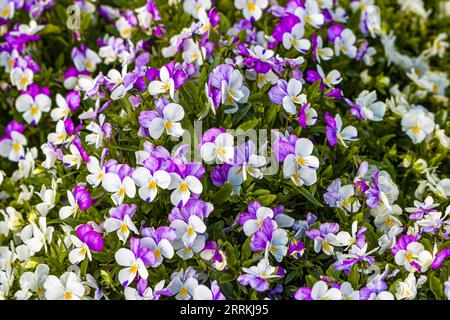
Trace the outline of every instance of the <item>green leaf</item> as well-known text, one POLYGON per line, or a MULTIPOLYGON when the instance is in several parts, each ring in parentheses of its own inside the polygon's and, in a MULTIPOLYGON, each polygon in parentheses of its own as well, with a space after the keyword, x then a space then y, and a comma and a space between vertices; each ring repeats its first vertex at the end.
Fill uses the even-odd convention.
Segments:
POLYGON ((352 267, 348 277, 348 279, 353 288, 359 288, 358 284, 359 284, 360 275, 357 266, 357 264, 354 264, 352 267))
POLYGON ((308 190, 304 187, 303 186, 297 189, 300 193, 301 194, 310 202, 316 206, 323 207, 324 207, 308 190))
POLYGON ((221 204, 227 201, 228 201, 229 198, 233 190, 233 186, 231 183, 227 183, 224 185, 214 194, 213 199, 214 204, 221 204))
POLYGON ((270 205, 275 200, 277 196, 273 194, 265 194, 267 195, 263 195, 257 198, 257 202, 258 201, 262 204, 260 205, 266 206, 270 205))

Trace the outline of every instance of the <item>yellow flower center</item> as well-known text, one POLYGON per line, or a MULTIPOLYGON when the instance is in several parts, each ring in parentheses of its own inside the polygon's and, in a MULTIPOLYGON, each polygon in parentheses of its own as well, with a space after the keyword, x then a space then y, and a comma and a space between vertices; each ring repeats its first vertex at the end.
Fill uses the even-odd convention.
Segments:
POLYGON ((160 259, 162 257, 160 249, 156 249, 155 248, 154 253, 157 259, 160 259))
POLYGON ((119 197, 123 197, 125 194, 125 187, 121 186, 118 192, 119 197))
POLYGON ((1 15, 2 17, 6 17, 10 15, 11 11, 9 8, 5 8, 2 12, 1 15))
POLYGON ((184 287, 182 287, 180 291, 180 295, 184 297, 188 295, 188 290, 184 287))
POLYGON ((128 232, 129 228, 128 227, 125 223, 122 223, 120 229, 121 233, 124 233, 128 232))
POLYGON ((164 83, 162 88, 164 91, 168 91, 170 88, 170 84, 168 83, 164 83))
POLYGON ((148 185, 148 188, 152 190, 156 189, 157 187, 157 185, 155 179, 152 179, 148 185))
POLYGON ((85 255, 87 252, 87 248, 83 246, 80 250, 80 255, 85 255))
POLYGON ((419 134, 421 130, 420 127, 416 126, 415 125, 412 129, 412 132, 415 134, 419 134))
POLYGON ((136 274, 138 270, 138 268, 137 264, 133 264, 130 268, 130 273, 132 274, 136 274))
POLYGON ((163 125, 165 129, 169 130, 170 129, 174 126, 173 125, 170 121, 164 121, 163 125))
POLYGON ((180 191, 185 192, 188 190, 188 186, 186 182, 182 182, 180 185, 180 191))
POLYGON ((326 251, 331 251, 331 247, 332 248, 330 244, 326 241, 324 241, 323 244, 323 250, 326 251))
POLYGON ((17 153, 20 149, 20 144, 16 142, 13 143, 13 148, 14 152, 15 152, 17 153))
POLYGON ((191 226, 189 226, 187 230, 187 232, 189 236, 193 236, 195 235, 195 231, 193 227, 191 226))
POLYGON ((28 78, 26 77, 22 77, 20 81, 20 83, 24 86, 26 86, 28 83, 28 78))
POLYGON ((298 165, 303 166, 304 166, 306 162, 304 158, 302 157, 297 157, 296 161, 298 165))
POLYGON ((248 10, 250 11, 254 11, 255 9, 255 3, 252 1, 248 3, 247 6, 248 10))
POLYGON ((35 104, 34 104, 31 109, 31 114, 33 115, 37 115, 39 113, 39 109, 37 105, 35 104))
POLYGON ((414 259, 414 257, 413 253, 409 252, 406 254, 406 259, 409 263, 410 262, 414 259))
POLYGON ((218 147, 217 150, 218 155, 223 156, 226 154, 226 149, 223 147, 218 147))
POLYGON ((67 292, 64 294, 64 298, 67 300, 72 300, 73 296, 71 292, 67 292))

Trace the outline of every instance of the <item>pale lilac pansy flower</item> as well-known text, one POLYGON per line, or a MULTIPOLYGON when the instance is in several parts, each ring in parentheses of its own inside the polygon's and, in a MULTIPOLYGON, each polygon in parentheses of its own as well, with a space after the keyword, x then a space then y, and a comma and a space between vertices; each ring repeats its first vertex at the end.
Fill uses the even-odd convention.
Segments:
POLYGON ((326 112, 325 115, 325 119, 327 123, 326 130, 326 134, 328 142, 332 148, 339 142, 345 147, 348 147, 345 141, 356 141, 358 133, 354 126, 349 126, 342 128, 343 125, 342 120, 338 113, 334 118, 326 112))
POLYGON ((208 162, 217 161, 220 163, 232 163, 234 156, 234 138, 231 134, 223 132, 217 135, 213 141, 203 143, 200 149, 201 155, 204 161, 208 162))
POLYGON ((147 279, 148 275, 148 270, 147 270, 143 260, 139 257, 136 256, 134 252, 128 249, 124 248, 120 248, 115 254, 115 259, 119 266, 126 267, 119 271, 118 278, 121 285, 125 287, 129 286, 132 281, 138 276, 143 279, 147 279))
POLYGON ((19 90, 26 90, 33 82, 34 74, 32 70, 28 68, 27 68, 23 70, 23 69, 19 67, 15 67, 11 72, 10 74, 10 78, 12 85, 13 85, 19 90))
POLYGON ((266 8, 268 5, 268 0, 234 0, 234 4, 237 9, 242 10, 243 16, 247 19, 255 18, 253 19, 258 20, 261 18, 263 12, 262 10, 266 8))
POLYGON ((95 72, 97 65, 102 61, 96 52, 88 48, 86 45, 83 45, 79 48, 75 47, 72 51, 71 56, 75 66, 78 71, 84 71, 95 72))
POLYGON ((51 100, 46 94, 40 93, 34 96, 27 93, 21 95, 16 99, 15 104, 16 109, 23 114, 23 118, 28 124, 35 125, 41 120, 42 113, 46 113, 50 111, 51 105, 51 100))
POLYGON ((142 235, 143 237, 141 241, 143 247, 150 248, 153 252, 156 258, 156 261, 153 267, 157 267, 162 263, 164 258, 171 259, 174 255, 174 249, 171 242, 176 239, 176 233, 170 227, 162 226, 156 229, 152 228, 144 228, 142 231, 142 235))
POLYGON ((25 136, 21 133, 17 131, 12 131, 9 136, 4 139, 0 141, 0 156, 7 158, 11 161, 18 162, 25 154, 24 146, 28 145, 27 144, 27 140, 25 136))
POLYGON ((242 268, 244 274, 240 275, 237 279, 238 283, 245 286, 250 285, 254 289, 259 292, 263 292, 269 289, 269 281, 267 280, 280 277, 276 273, 276 268, 270 265, 268 259, 263 259, 258 262, 258 264, 249 268, 242 268))
POLYGON ((293 47, 299 52, 303 54, 307 52, 310 48, 311 47, 311 43, 308 39, 304 39, 305 30, 304 28, 304 24, 300 23, 297 23, 293 28, 291 32, 287 32, 283 34, 283 44, 284 48, 288 50, 292 48, 293 47))
POLYGON ((85 288, 82 283, 78 275, 74 272, 66 272, 59 278, 53 275, 49 275, 43 285, 45 290, 45 296, 47 300, 80 300, 84 297, 85 293, 85 288))
POLYGON ((348 29, 344 29, 334 40, 334 44, 335 54, 338 57, 342 53, 352 59, 356 57, 357 51, 357 49, 355 45, 354 45, 356 41, 356 38, 352 30, 348 29))
POLYGON ((316 0, 306 0, 304 4, 304 7, 300 6, 295 10, 295 15, 302 21, 304 21, 312 26, 316 28, 319 28, 323 25, 324 21, 324 16, 321 12, 320 8, 316 0))
POLYGON ((356 104, 359 105, 361 113, 366 119, 373 121, 382 121, 386 110, 386 104, 380 101, 376 101, 377 99, 377 94, 375 90, 371 92, 365 90, 361 92, 356 100, 356 104))
POLYGON ((157 170, 152 173, 147 168, 143 167, 139 167, 134 171, 132 176, 135 183, 139 188, 138 194, 144 201, 148 202, 152 202, 155 198, 157 194, 158 188, 166 189, 169 187, 171 180, 170 174, 163 170, 157 170))
POLYGON ((104 221, 104 227, 107 233, 111 233, 115 231, 119 239, 124 243, 126 242, 131 231, 136 234, 140 234, 133 222, 132 219, 134 215, 137 208, 135 204, 127 205, 129 204, 122 204, 118 206, 109 210, 110 217, 104 221))
POLYGON ((125 195, 130 198, 134 198, 136 192, 136 188, 135 184, 133 180, 130 176, 126 175, 121 175, 113 172, 109 172, 105 174, 105 175, 102 181, 102 187, 108 192, 112 193, 111 198, 116 206, 122 204, 125 198, 125 195))
POLYGON ((295 150, 293 154, 288 154, 284 160, 283 167, 283 173, 285 178, 293 178, 294 183, 304 184, 307 186, 314 184, 317 180, 316 171, 319 166, 319 162, 318 158, 312 155, 313 148, 313 144, 309 139, 301 138, 296 141, 295 146, 295 150))

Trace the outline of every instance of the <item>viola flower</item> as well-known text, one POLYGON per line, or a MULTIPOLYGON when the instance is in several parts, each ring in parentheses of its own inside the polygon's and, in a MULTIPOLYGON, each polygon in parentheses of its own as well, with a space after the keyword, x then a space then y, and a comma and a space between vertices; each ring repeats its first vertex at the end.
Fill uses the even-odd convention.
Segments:
POLYGON ((48 265, 44 264, 38 264, 34 272, 30 272, 30 271, 22 273, 20 278, 21 290, 17 291, 14 296, 18 300, 27 300, 33 296, 31 295, 36 295, 39 299, 43 299, 45 297, 45 293, 44 284, 49 274, 50 269, 48 265))
POLYGON ((430 266, 433 261, 433 257, 431 253, 425 249, 421 243, 417 242, 409 242, 406 247, 399 246, 399 250, 395 253, 395 261, 397 265, 404 266, 407 271, 411 271, 416 270, 420 272, 424 272, 430 266))
POLYGON ((181 137, 184 131, 179 122, 184 118, 184 110, 182 106, 178 104, 174 103, 169 103, 163 107, 159 114, 155 112, 149 117, 148 121, 141 123, 143 124, 148 125, 148 130, 151 137, 155 139, 159 139, 164 131, 168 134, 175 137, 181 137))
POLYGON ((351 213, 357 213, 360 207, 360 204, 358 200, 354 198, 355 193, 354 188, 352 185, 341 186, 341 182, 339 178, 334 180, 332 184, 327 188, 327 193, 324 194, 324 200, 327 205, 331 207, 336 207, 347 210, 351 213))
POLYGON ((123 203, 125 195, 130 198, 134 198, 136 192, 136 188, 135 184, 133 180, 130 176, 122 174, 124 173, 119 170, 119 174, 112 172, 106 173, 102 181, 102 187, 108 192, 112 192, 111 198, 115 205, 119 205, 123 203))
POLYGON ((40 93, 35 96, 28 94, 23 94, 18 97, 15 102, 15 106, 17 110, 23 114, 23 118, 28 124, 35 125, 40 121, 43 112, 49 112, 51 107, 51 99, 45 94, 40 93))
POLYGON ((121 37, 125 39, 131 39, 133 26, 131 25, 127 19, 127 18, 122 16, 116 21, 115 25, 120 34, 121 37))
POLYGON ((434 120, 423 110, 417 107, 403 114, 401 122, 402 130, 410 137, 414 144, 421 143, 427 136, 431 135, 434 129, 435 125, 434 120))
POLYGON ((279 275, 275 274, 276 268, 270 265, 268 259, 261 259, 257 265, 258 266, 253 266, 249 268, 241 268, 246 273, 241 275, 237 278, 238 283, 244 286, 250 285, 254 289, 259 292, 263 292, 269 290, 269 284, 268 279, 279 278, 279 275))
POLYGON ((305 94, 300 94, 302 90, 302 83, 295 79, 290 79, 287 85, 287 89, 286 91, 287 95, 283 97, 282 103, 283 107, 288 113, 293 114, 297 114, 297 109, 296 104, 304 105, 307 101, 307 98, 305 94))
POLYGON ((55 132, 49 133, 47 137, 48 142, 50 142, 55 145, 61 145, 71 141, 73 139, 70 134, 66 131, 66 121, 59 120, 56 125, 56 127, 55 132))
POLYGON ((325 115, 325 119, 327 123, 326 130, 326 134, 328 142, 331 147, 335 147, 338 141, 346 148, 348 147, 345 141, 356 141, 357 139, 358 133, 355 127, 351 126, 348 126, 343 129, 342 128, 343 123, 341 118, 338 113, 333 119, 326 111, 325 115))
POLYGON ((396 290, 395 297, 399 300, 411 300, 415 298, 417 294, 417 289, 427 281, 426 276, 421 275, 418 280, 415 278, 414 273, 415 272, 411 272, 405 280, 400 282, 396 283, 395 290, 396 290))
POLYGON ((86 177, 86 181, 93 187, 95 188, 99 186, 101 184, 104 177, 106 173, 105 166, 104 168, 103 163, 100 164, 99 160, 96 158, 92 156, 89 157, 89 161, 87 164, 87 168, 90 174, 86 177))
POLYGON ((216 107, 221 103, 227 106, 233 106, 233 108, 225 110, 225 113, 233 113, 237 111, 238 107, 237 103, 241 104, 246 103, 250 94, 249 89, 244 84, 244 79, 241 73, 228 64, 221 64, 214 69, 210 74, 208 84, 210 95, 213 100, 216 107), (216 97, 218 98, 216 103, 216 97))
POLYGON ((320 64, 321 60, 325 61, 329 60, 333 57, 334 53, 332 48, 327 47, 323 47, 323 41, 321 36, 319 35, 313 35, 311 39, 312 43, 313 50, 314 56, 318 62, 320 64))
POLYGON ((157 283, 153 289, 147 286, 147 279, 139 279, 136 289, 131 287, 126 287, 124 290, 125 300, 159 300, 162 295, 170 296, 171 295, 170 291, 164 288, 165 281, 163 280, 157 283))
POLYGON ((160 80, 152 80, 149 85, 148 87, 149 93, 153 96, 155 96, 169 92, 170 96, 173 100, 176 87, 175 89, 175 82, 176 78, 172 78, 167 67, 163 66, 158 73, 160 80))
POLYGON ((356 38, 352 30, 348 29, 344 29, 334 40, 334 44, 335 54, 338 58, 338 55, 339 57, 341 52, 350 58, 353 59, 355 58, 357 53, 357 49, 355 45, 354 45, 356 41, 356 38))
POLYGON ((59 213, 60 219, 65 219, 71 216, 75 216, 78 212, 79 209, 84 211, 88 209, 92 206, 93 202, 90 196, 89 192, 84 185, 78 185, 73 189, 73 193, 69 190, 67 190, 67 194, 69 206, 65 206, 60 209, 59 213))
POLYGON ((249 213, 241 213, 239 216, 239 223, 243 228, 244 233, 247 237, 252 235, 256 232, 262 228, 264 220, 267 218, 273 219, 274 213, 272 209, 265 207, 258 207, 257 209, 253 208, 253 205, 249 204, 249 213))
POLYGON ((78 48, 76 47, 72 50, 71 57, 73 62, 75 66, 79 72, 84 71, 95 72, 98 64, 102 61, 101 60, 97 53, 90 49, 86 45, 82 45, 78 48))
POLYGON ((305 22, 309 24, 315 28, 321 28, 324 22, 324 16, 321 12, 320 8, 316 0, 306 0, 304 3, 304 7, 300 6, 295 10, 295 14, 300 20, 305 22))
POLYGON ((180 220, 176 220, 172 221, 170 227, 175 230, 176 235, 178 240, 181 240, 187 246, 191 245, 195 240, 198 234, 203 234, 206 230, 206 226, 202 220, 197 216, 193 215, 189 217, 187 222, 180 220))
POLYGON ((205 11, 205 12, 209 10, 210 9, 212 5, 211 0, 185 0, 183 3, 183 7, 184 11, 191 15, 193 17, 197 19, 199 18, 200 12, 205 11))
POLYGON ((171 278, 171 282, 169 284, 166 289, 171 292, 172 296, 175 295, 175 299, 180 300, 187 300, 191 299, 195 291, 198 286, 197 274, 193 268, 192 270, 190 266, 184 273, 183 269, 179 272, 172 274, 171 278))
POLYGON ((285 178, 293 178, 294 183, 305 184, 307 187, 313 184, 317 181, 316 172, 319 166, 319 161, 317 157, 311 155, 313 150, 313 144, 309 139, 301 138, 296 141, 295 146, 295 153, 287 155, 283 163, 283 174, 285 178))
POLYGON ((199 66, 203 65, 204 61, 204 57, 206 57, 206 48, 195 42, 191 39, 188 39, 184 42, 183 47, 183 51, 182 56, 183 60, 189 63, 193 63, 197 66, 199 66))
POLYGON ((307 39, 303 39, 305 32, 303 23, 297 23, 293 28, 291 32, 287 32, 283 34, 283 45, 286 50, 290 50, 293 46, 298 52, 304 54, 309 50, 311 46, 311 42, 307 39))
POLYGON ((103 239, 101 235, 97 231, 96 233, 90 225, 86 224, 77 227, 76 231, 77 237, 71 235, 71 241, 75 248, 70 251, 69 256, 69 261, 73 264, 77 264, 82 261, 88 256, 89 261, 93 261, 92 260, 91 250, 95 252, 102 251, 103 247, 103 239))
POLYGON ((250 140, 240 146, 235 148, 233 165, 230 169, 228 173, 228 177, 230 181, 234 184, 241 184, 246 181, 249 175, 257 179, 263 178, 263 174, 260 168, 262 168, 266 163, 266 158, 262 156, 256 154, 256 148, 253 142, 250 140))
POLYGON ((253 18, 256 21, 260 19, 262 15, 263 11, 262 10, 266 8, 268 5, 268 0, 234 0, 234 4, 237 9, 242 10, 243 15, 245 19, 249 19, 253 18))
POLYGON ((306 236, 314 241, 314 250, 317 254, 322 251, 327 255, 334 255, 334 246, 341 246, 341 244, 336 237, 336 233, 339 229, 339 225, 335 223, 322 223, 319 227, 319 229, 312 229, 305 232, 306 236))
POLYGON ((70 102, 74 100, 70 99, 68 94, 65 99, 61 94, 57 93, 56 96, 56 104, 58 107, 52 109, 50 114, 53 121, 65 120, 69 115, 70 111, 70 110, 75 107, 73 104, 71 109, 70 102))
POLYGON ((162 170, 157 170, 152 174, 148 169, 143 167, 139 167, 134 171, 132 176, 135 183, 140 188, 138 193, 141 198, 142 199, 147 202, 151 202, 156 198, 157 192, 158 187, 163 189, 167 189, 170 185, 171 179, 170 175, 166 171, 162 170))
POLYGON ((36 204, 36 209, 42 216, 46 216, 48 214, 49 210, 53 208, 54 207, 56 203, 57 187, 57 182, 53 178, 51 188, 47 189, 45 185, 43 184, 39 193, 37 191, 36 193, 42 201, 43 202, 36 204))
POLYGON ((193 300, 226 300, 225 296, 222 294, 216 280, 211 283, 211 289, 204 285, 200 285, 195 288, 194 291, 193 296, 193 300))
POLYGON ((124 243, 126 242, 131 230, 136 234, 140 234, 133 222, 132 219, 137 208, 135 204, 127 205, 129 204, 122 204, 118 206, 109 210, 110 218, 107 218, 104 222, 104 227, 107 233, 111 233, 116 231, 118 238, 124 243))
POLYGON ((294 298, 298 300, 342 300, 342 291, 337 288, 329 288, 326 282, 320 280, 315 283, 311 289, 307 287, 303 287, 294 293, 294 298))
POLYGON ((170 259, 174 256, 174 249, 170 241, 176 240, 176 233, 172 229, 168 227, 163 226, 156 229, 152 228, 144 228, 142 231, 142 235, 143 237, 141 241, 143 247, 151 249, 156 257, 156 261, 153 267, 157 267, 163 262, 163 258, 170 259))
POLYGON ((278 262, 281 262, 284 256, 286 256, 288 248, 287 246, 288 240, 287 233, 285 230, 281 229, 274 227, 274 223, 270 217, 264 219, 260 230, 257 231, 253 234, 250 246, 253 251, 264 251, 273 255, 278 262))
POLYGON ((31 254, 39 253, 43 248, 47 253, 47 244, 51 244, 54 230, 54 227, 47 227, 47 221, 45 217, 39 217, 39 227, 34 222, 27 226, 22 229, 21 236, 23 241, 28 248, 31 254))
POLYGON ((44 283, 45 295, 46 299, 51 300, 80 300, 84 297, 85 293, 85 288, 82 283, 78 275, 74 272, 66 272, 59 278, 53 275, 49 275, 44 283))
POLYGON ((196 176, 189 174, 191 172, 187 171, 188 172, 182 172, 181 175, 175 172, 170 172, 171 181, 168 189, 173 190, 171 196, 171 201, 174 206, 182 205, 183 206, 185 205, 191 196, 191 192, 198 195, 202 193, 203 189, 202 183, 200 181, 196 176))
POLYGON ((21 133, 17 131, 12 131, 9 136, 0 141, 0 156, 7 158, 11 161, 17 162, 24 157, 25 153, 24 146, 28 145, 27 144, 27 140, 25 136, 21 133))
MULTIPOLYGON (((271 83, 273 85, 279 80, 278 76, 271 70, 270 70, 266 73, 259 73, 255 70, 251 69, 253 70, 246 70, 246 75, 245 73, 246 78, 252 81, 256 81, 258 86, 260 89, 264 87, 267 83, 271 83)), ((206 96, 209 96, 208 92, 206 96)))
POLYGON ((405 211, 412 214, 408 218, 415 220, 419 220, 423 218, 425 215, 438 211, 434 209, 440 205, 438 203, 434 203, 434 199, 430 196, 428 196, 423 203, 419 201, 415 200, 414 201, 414 207, 405 208, 405 211))
POLYGON ((119 265, 125 267, 119 271, 118 278, 121 285, 125 287, 129 286, 134 279, 138 276, 146 280, 148 276, 148 272, 146 268, 142 259, 136 256, 134 252, 130 250, 125 248, 120 248, 115 254, 115 259, 119 265))
POLYGON ((18 90, 23 91, 27 90, 28 86, 32 84, 34 75, 33 71, 29 68, 23 69, 19 67, 15 67, 11 72, 10 74, 10 78, 12 85, 16 87, 18 90))
POLYGON ((87 134, 85 140, 88 145, 90 145, 94 144, 96 148, 99 148, 103 146, 103 142, 104 138, 109 138, 111 135, 111 126, 109 123, 105 123, 105 116, 106 115, 103 114, 99 115, 99 124, 95 123, 97 122, 91 121, 85 128, 93 133, 87 134))
POLYGON ((218 161, 218 163, 232 163, 234 156, 234 138, 231 134, 227 133, 221 133, 217 135, 213 141, 203 143, 200 149, 203 160, 207 162, 218 161))
POLYGON ((9 20, 13 18, 15 13, 15 6, 14 2, 6 1, 1 1, 0 4, 0 18, 9 20))
POLYGON ((386 104, 380 101, 376 102, 377 98, 376 91, 369 92, 368 90, 363 90, 360 94, 356 100, 356 104, 359 105, 362 115, 367 119, 373 121, 382 121, 386 110, 386 104))

